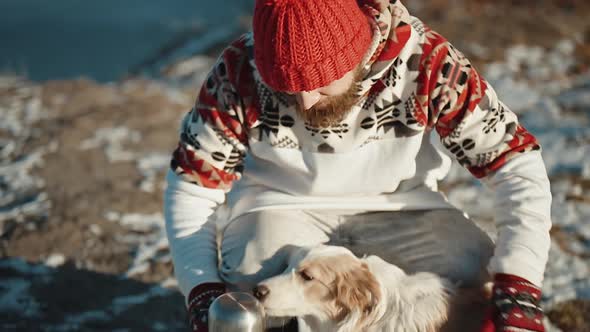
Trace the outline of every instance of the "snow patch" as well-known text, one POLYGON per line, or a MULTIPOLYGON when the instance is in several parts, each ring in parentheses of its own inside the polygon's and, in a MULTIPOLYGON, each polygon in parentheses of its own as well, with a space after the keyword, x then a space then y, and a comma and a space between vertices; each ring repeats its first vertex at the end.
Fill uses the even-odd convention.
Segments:
POLYGON ((137 166, 140 172, 143 176, 143 180, 140 184, 140 189, 147 192, 153 192, 156 190, 160 190, 164 189, 164 182, 156 183, 157 175, 165 170, 169 166, 171 157, 170 153, 151 153, 140 158, 137 163, 137 166))
POLYGON ((30 293, 30 289, 32 285, 30 278, 23 278, 19 276, 10 277, 12 275, 17 274, 28 276, 34 276, 43 283, 49 283, 52 278, 50 274, 51 270, 49 267, 42 265, 33 265, 28 263, 21 259, 8 258, 0 261, 0 269, 3 275, 8 275, 9 277, 4 277, 0 283, 0 312, 6 313, 13 312, 18 312, 18 315, 22 317, 33 318, 41 316, 41 307, 37 300, 30 293))
POLYGON ((65 264, 66 260, 65 256, 62 254, 53 253, 44 261, 45 265, 55 268, 65 264))
POLYGON ((0 312, 17 312, 24 317, 31 318, 38 317, 41 312, 39 303, 29 294, 29 289, 31 285, 31 282, 26 280, 7 278, 9 279, 4 279, 0 285, 0 312))
POLYGON ((141 139, 141 135, 138 131, 127 128, 128 127, 118 126, 120 127, 104 128, 100 128, 95 132, 93 137, 85 140, 81 142, 80 147, 81 150, 86 150, 90 149, 103 148, 108 159, 112 162, 134 160, 137 156, 135 152, 125 149, 125 145, 129 142, 134 143, 139 143, 141 139))
POLYGON ((164 219, 161 213, 149 214, 139 214, 135 213, 129 214, 122 214, 112 211, 105 213, 105 219, 118 223, 132 232, 125 235, 118 236, 117 240, 124 243, 129 244, 134 247, 134 256, 130 267, 126 273, 126 276, 132 276, 146 272, 150 269, 151 264, 158 262, 171 262, 171 257, 168 247, 168 243, 165 231, 164 219))
POLYGON ((111 306, 112 311, 117 315, 134 306, 142 304, 146 302, 153 297, 170 295, 172 291, 159 286, 155 286, 150 288, 147 292, 135 295, 131 295, 119 297, 114 299, 111 306))
POLYGON ((24 224, 25 228, 32 229, 36 228, 36 223, 45 219, 50 208, 50 203, 44 190, 44 183, 41 178, 33 175, 33 170, 37 167, 42 166, 44 154, 57 150, 57 145, 54 141, 44 147, 35 149, 26 153, 25 145, 35 134, 35 123, 46 117, 47 113, 41 106, 41 97, 40 88, 21 78, 0 76, 0 92, 6 89, 11 93, 0 93, 0 236, 10 231, 18 224, 24 224))

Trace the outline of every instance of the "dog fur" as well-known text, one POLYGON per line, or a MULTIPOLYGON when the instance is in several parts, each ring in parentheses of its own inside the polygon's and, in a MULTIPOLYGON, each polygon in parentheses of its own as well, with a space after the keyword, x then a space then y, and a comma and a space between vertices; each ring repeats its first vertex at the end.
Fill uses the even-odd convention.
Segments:
POLYGON ((396 331, 419 332, 439 332, 448 319, 448 315, 451 310, 451 300, 457 289, 449 281, 434 274, 425 272, 409 275, 396 266, 386 262, 375 255, 359 259, 344 247, 324 246, 309 248, 300 248, 291 255, 288 266, 284 273, 261 282, 253 292, 261 301, 268 316, 282 317, 291 316, 301 317, 313 331, 323 332, 334 331, 343 332, 374 331, 391 332, 396 331))

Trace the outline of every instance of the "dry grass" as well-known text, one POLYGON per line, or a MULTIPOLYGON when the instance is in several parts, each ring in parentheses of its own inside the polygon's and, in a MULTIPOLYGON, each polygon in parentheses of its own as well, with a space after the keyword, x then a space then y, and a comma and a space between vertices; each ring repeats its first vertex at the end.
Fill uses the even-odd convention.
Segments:
MULTIPOLYGON (((590 1, 583 0, 422 0, 416 2, 422 5, 412 13, 446 37, 461 50, 479 67, 486 63, 503 59, 506 48, 516 44, 536 45, 547 48, 553 47, 556 42, 565 39, 571 39, 577 42, 576 55, 580 63, 578 71, 587 70, 590 66, 590 21, 586 19, 590 16, 590 1), (487 50, 484 54, 472 51, 474 44, 482 46, 487 50)), ((412 9, 414 0, 408 0, 404 2, 412 9)))
POLYGON ((547 313, 547 315, 553 323, 559 327, 564 331, 569 332, 590 332, 590 301, 578 300, 572 300, 557 304, 554 308, 547 313))

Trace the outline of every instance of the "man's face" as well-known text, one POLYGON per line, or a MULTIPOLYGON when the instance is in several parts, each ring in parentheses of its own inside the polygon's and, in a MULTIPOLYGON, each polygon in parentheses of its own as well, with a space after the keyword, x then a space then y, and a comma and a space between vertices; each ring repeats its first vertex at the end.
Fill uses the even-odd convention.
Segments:
POLYGON ((296 99, 298 114, 307 122, 315 126, 326 127, 332 124, 340 122, 351 109, 358 100, 359 85, 363 77, 363 73, 362 66, 357 66, 356 68, 348 72, 341 78, 333 82, 326 86, 310 91, 290 92, 296 99))

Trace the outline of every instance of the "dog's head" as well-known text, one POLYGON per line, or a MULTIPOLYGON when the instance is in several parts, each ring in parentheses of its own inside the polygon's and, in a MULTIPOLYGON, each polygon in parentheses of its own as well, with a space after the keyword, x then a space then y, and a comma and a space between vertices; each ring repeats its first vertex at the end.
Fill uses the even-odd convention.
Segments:
POLYGON ((254 290, 254 294, 263 304, 269 316, 310 316, 322 321, 328 321, 336 323, 355 317, 357 321, 366 321, 369 316, 373 315, 381 297, 381 291, 379 283, 369 270, 367 264, 357 258, 348 250, 342 247, 326 246, 321 246, 310 248, 302 248, 297 250, 291 255, 288 268, 283 274, 263 281, 254 290))

